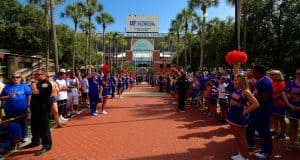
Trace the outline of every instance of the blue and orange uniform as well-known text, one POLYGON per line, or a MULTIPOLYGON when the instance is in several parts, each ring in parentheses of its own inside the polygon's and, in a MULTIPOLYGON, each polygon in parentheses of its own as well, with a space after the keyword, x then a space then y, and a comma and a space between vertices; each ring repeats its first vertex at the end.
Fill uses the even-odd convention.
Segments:
MULTIPOLYGON (((298 85, 294 82, 296 81, 291 81, 293 82, 288 83, 286 89, 285 89, 286 91, 289 95, 289 103, 290 103, 296 107, 300 107, 300 85, 298 85)), ((288 118, 294 118, 299 120, 300 118, 300 111, 295 111, 291 109, 288 106, 287 109, 286 114, 288 118)))
POLYGON ((248 123, 247 119, 244 115, 243 117, 242 115, 244 111, 244 106, 246 105, 247 101, 246 99, 242 97, 242 89, 238 89, 240 90, 234 90, 232 94, 231 95, 231 101, 233 101, 237 102, 237 103, 242 105, 243 106, 238 106, 230 104, 228 113, 227 118, 228 123, 235 125, 242 126, 246 126, 248 123))

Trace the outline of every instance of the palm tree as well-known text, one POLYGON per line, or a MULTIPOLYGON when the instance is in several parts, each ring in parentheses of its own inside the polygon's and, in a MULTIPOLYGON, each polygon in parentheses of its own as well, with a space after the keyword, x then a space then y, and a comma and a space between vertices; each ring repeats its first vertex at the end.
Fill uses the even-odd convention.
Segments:
MULTIPOLYGON (((247 51, 246 50, 247 33, 247 19, 248 15, 249 7, 250 0, 226 0, 229 4, 233 5, 237 5, 237 15, 240 15, 240 11, 242 13, 243 29, 243 50, 247 51)), ((240 25, 241 24, 237 23, 237 31, 235 32, 240 32, 240 25)), ((240 45, 240 39, 238 35, 237 40, 238 46, 240 45)), ((236 33, 239 35, 241 33, 236 33)), ((238 18, 241 16, 236 17, 238 18)), ((237 22, 239 22, 238 20, 237 22)))
POLYGON ((86 46, 85 61, 85 70, 87 71, 88 68, 87 67, 88 61, 87 63, 88 58, 87 58, 89 51, 88 53, 89 43, 89 37, 88 39, 89 35, 89 29, 95 28, 96 27, 92 24, 87 23, 89 22, 83 21, 80 23, 80 26, 81 30, 85 33, 86 37, 86 46))
POLYGON ((47 38, 46 56, 46 69, 48 72, 49 62, 49 50, 50 42, 49 29, 50 31, 49 22, 49 8, 50 10, 51 30, 52 36, 53 51, 55 56, 55 68, 57 72, 59 68, 58 57, 57 41, 56 36, 56 31, 54 17, 54 5, 56 4, 60 4, 64 2, 64 0, 55 0, 55 3, 54 0, 29 0, 29 3, 33 4, 37 4, 42 6, 44 10, 45 16, 46 26, 47 32, 46 36, 47 36, 46 40, 47 38))
MULTIPOLYGON (((170 33, 175 35, 176 37, 176 55, 177 53, 176 58, 176 64, 179 65, 179 45, 180 37, 180 33, 182 29, 182 23, 179 23, 182 21, 179 19, 175 20, 174 19, 171 23, 171 28, 169 29, 170 33)), ((176 17, 179 18, 181 17, 176 17)))
POLYGON ((187 34, 189 29, 189 25, 193 19, 194 15, 195 17, 195 12, 194 14, 193 10, 189 9, 183 9, 180 14, 177 15, 177 19, 180 20, 183 25, 184 35, 184 44, 185 48, 184 57, 184 68, 186 68, 187 64, 187 53, 188 49, 187 45, 188 41, 187 34))
POLYGON ((49 66, 49 56, 50 58, 49 50, 50 42, 49 44, 50 40, 50 37, 49 32, 50 34, 49 23, 49 4, 48 0, 43 1, 41 0, 29 0, 29 3, 32 4, 37 4, 41 5, 44 10, 45 17, 43 18, 45 18, 46 30, 46 39, 45 37, 46 41, 46 72, 48 72, 49 66))
MULTIPOLYGON (((100 24, 102 24, 103 31, 102 33, 102 37, 103 51, 103 55, 105 58, 105 30, 108 24, 110 24, 114 23, 114 18, 107 13, 106 12, 102 12, 99 16, 96 17, 96 21, 100 24)), ((106 63, 104 62, 104 58, 102 58, 102 64, 106 63)))
POLYGON ((189 0, 189 6, 193 11, 196 8, 200 8, 202 12, 203 16, 202 22, 201 33, 200 31, 201 35, 200 48, 201 48, 200 59, 200 70, 204 69, 203 68, 203 60, 204 54, 205 38, 205 34, 206 12, 207 8, 215 6, 219 5, 218 4, 218 0, 189 0))
POLYGON ((108 61, 110 61, 106 63, 109 64, 111 67, 112 63, 112 60, 111 55, 112 57, 111 53, 112 55, 112 44, 113 36, 114 32, 108 32, 106 35, 106 36, 108 40, 109 52, 108 61))
POLYGON ((74 25, 74 29, 75 29, 73 37, 73 42, 72 59, 72 70, 75 71, 75 58, 76 50, 75 52, 76 44, 76 39, 78 23, 79 23, 81 19, 84 15, 84 9, 81 3, 77 3, 69 5, 66 8, 65 13, 62 13, 63 18, 64 16, 71 17, 73 19, 74 25))
POLYGON ((91 39, 91 32, 92 30, 91 25, 92 27, 91 22, 91 17, 97 12, 99 12, 103 10, 103 8, 102 4, 98 3, 98 1, 96 0, 85 0, 85 3, 82 3, 83 7, 84 5, 85 11, 85 15, 88 19, 88 23, 90 24, 88 30, 88 47, 87 51, 88 49, 89 58, 89 62, 91 62, 91 55, 90 51, 91 39))
POLYGON ((168 43, 165 38, 164 41, 160 42, 160 47, 163 54, 163 70, 165 67, 165 54, 164 54, 166 49, 168 48, 168 43))
POLYGON ((126 47, 128 42, 127 41, 124 37, 122 37, 119 42, 119 44, 122 48, 122 61, 121 59, 122 63, 122 67, 124 64, 124 56, 123 55, 125 51, 125 47, 126 47))

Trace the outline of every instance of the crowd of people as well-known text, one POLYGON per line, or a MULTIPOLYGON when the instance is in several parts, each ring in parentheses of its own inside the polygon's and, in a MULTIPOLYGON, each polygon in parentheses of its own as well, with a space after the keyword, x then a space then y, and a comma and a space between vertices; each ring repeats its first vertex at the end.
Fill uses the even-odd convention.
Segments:
POLYGON ((119 98, 123 98, 122 93, 127 89, 131 90, 135 83, 135 75, 121 74, 117 76, 113 73, 89 70, 88 74, 82 74, 79 72, 68 72, 64 69, 60 69, 58 73, 54 75, 46 72, 41 69, 37 69, 27 81, 23 79, 20 73, 16 72, 11 76, 10 83, 1 86, 0 99, 2 103, 1 109, 0 140, 0 154, 4 154, 17 148, 19 144, 29 141, 28 122, 30 123, 32 136, 31 143, 23 148, 30 148, 42 145, 41 149, 34 154, 38 156, 50 150, 52 146, 52 141, 49 123, 52 116, 58 128, 63 128, 66 121, 71 117, 80 113, 80 108, 89 108, 91 117, 100 114, 105 115, 109 113, 106 110, 107 99, 116 99, 116 91, 119 98))
MULTIPOLYGON (((300 66, 298 63, 295 73, 295 78, 292 80, 286 80, 282 72, 274 69, 268 70, 262 65, 255 66, 251 69, 233 75, 228 71, 217 72, 213 71, 210 72, 206 71, 196 73, 187 73, 181 68, 174 72, 165 75, 149 76, 147 79, 151 85, 157 84, 159 93, 165 91, 171 94, 175 100, 172 104, 177 104, 177 112, 185 112, 186 103, 189 101, 191 106, 202 110, 206 116, 215 119, 217 123, 225 124, 229 124, 229 133, 234 135, 237 145, 238 154, 231 157, 234 160, 242 160, 249 159, 249 150, 256 148, 255 144, 255 136, 261 137, 260 151, 255 153, 255 156, 261 159, 269 158, 272 154, 273 147, 271 142, 275 139, 283 139, 289 136, 289 142, 285 149, 291 152, 295 150, 297 137, 300 114, 300 66), (286 117, 289 121, 289 135, 286 135, 286 117)), ((108 99, 123 98, 122 94, 127 88, 131 90, 135 82, 135 76, 124 74, 117 75, 113 73, 91 71, 87 74, 80 74, 80 72, 68 72, 64 69, 60 69, 58 73, 54 75, 47 73, 42 69, 38 69, 32 75, 30 81, 22 81, 21 75, 17 72, 12 75, 10 83, 1 86, 0 100, 4 102, 1 114, 0 137, 0 154, 4 154, 13 149, 17 148, 19 143, 25 142, 29 141, 28 126, 28 122, 30 123, 32 136, 30 144, 24 147, 27 148, 35 147, 42 144, 42 149, 36 152, 36 155, 40 155, 52 148, 52 142, 49 122, 51 114, 58 127, 63 128, 65 122, 73 115, 80 114, 80 106, 89 108, 91 116, 104 115, 109 114, 106 110, 106 106, 108 99)))
POLYGON ((234 135, 237 145, 238 154, 231 157, 234 160, 242 160, 249 159, 249 152, 256 148, 255 143, 255 137, 261 138, 260 151, 253 154, 260 159, 265 159, 270 157, 273 149, 272 142, 273 139, 285 139, 287 135, 286 120, 287 118, 290 126, 288 134, 289 142, 285 148, 288 151, 295 151, 300 113, 300 65, 297 63, 294 80, 286 79, 281 71, 273 69, 268 70, 262 65, 255 66, 251 69, 232 75, 230 71, 214 72, 216 71, 209 72, 207 71, 195 73, 187 73, 182 68, 174 72, 163 75, 151 76, 150 83, 156 84, 159 92, 165 91, 170 93, 176 100, 173 104, 177 104, 177 112, 185 112, 186 102, 190 102, 190 105, 202 110, 205 115, 216 120, 216 123, 229 124, 229 133, 234 135))

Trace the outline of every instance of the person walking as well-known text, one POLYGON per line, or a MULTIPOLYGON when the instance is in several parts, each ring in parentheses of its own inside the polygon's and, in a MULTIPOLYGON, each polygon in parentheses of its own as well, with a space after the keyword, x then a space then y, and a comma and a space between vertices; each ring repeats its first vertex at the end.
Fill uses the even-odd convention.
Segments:
POLYGON ((49 124, 49 115, 51 111, 51 103, 50 96, 51 98, 52 87, 51 82, 47 81, 46 76, 47 76, 45 71, 41 69, 39 69, 34 73, 34 77, 35 81, 32 81, 30 87, 33 94, 32 95, 31 103, 30 107, 31 111, 31 122, 32 140, 30 144, 25 147, 26 148, 31 148, 40 145, 40 139, 42 144, 42 149, 41 149, 35 153, 36 156, 40 155, 50 150, 52 146, 52 142, 50 129, 49 124))

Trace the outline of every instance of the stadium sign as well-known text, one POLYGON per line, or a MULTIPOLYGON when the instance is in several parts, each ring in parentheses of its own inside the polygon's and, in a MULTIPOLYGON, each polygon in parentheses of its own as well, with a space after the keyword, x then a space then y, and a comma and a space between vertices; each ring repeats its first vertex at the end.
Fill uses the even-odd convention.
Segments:
POLYGON ((158 17, 156 16, 138 15, 128 15, 126 19, 126 32, 129 33, 141 33, 145 32, 150 33, 158 33, 158 25, 159 25, 158 21, 158 17))

